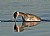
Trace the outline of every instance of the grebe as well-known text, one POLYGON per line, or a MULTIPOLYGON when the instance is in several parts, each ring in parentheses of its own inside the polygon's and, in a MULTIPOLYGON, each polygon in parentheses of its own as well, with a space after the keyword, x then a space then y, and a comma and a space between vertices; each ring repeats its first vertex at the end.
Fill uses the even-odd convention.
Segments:
MULTIPOLYGON (((41 21, 41 18, 35 15, 31 14, 29 14, 21 12, 15 12, 14 14, 14 18, 15 20, 18 16, 22 16, 22 19, 25 21, 41 21)), ((26 26, 34 26, 38 24, 38 22, 23 22, 23 25, 26 26)))
POLYGON ((18 16, 22 16, 22 18, 26 21, 41 21, 41 18, 37 16, 32 14, 28 14, 21 12, 15 12, 14 15, 15 20, 18 16))

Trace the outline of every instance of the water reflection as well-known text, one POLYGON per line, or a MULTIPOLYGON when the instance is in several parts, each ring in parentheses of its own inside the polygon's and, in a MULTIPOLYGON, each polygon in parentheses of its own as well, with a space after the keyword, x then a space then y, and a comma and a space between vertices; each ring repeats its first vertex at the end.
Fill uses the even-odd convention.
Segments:
MULTIPOLYGON (((39 24, 36 24, 40 22, 16 22, 14 26, 14 30, 18 32, 21 32, 26 29, 23 28, 27 27, 30 27, 38 25, 39 24)), ((30 29, 29 28, 29 30, 30 30, 30 29)))
POLYGON ((15 22, 14 29, 15 31, 20 32, 24 30, 24 26, 19 24, 23 23, 21 22, 17 22, 17 25, 15 22))

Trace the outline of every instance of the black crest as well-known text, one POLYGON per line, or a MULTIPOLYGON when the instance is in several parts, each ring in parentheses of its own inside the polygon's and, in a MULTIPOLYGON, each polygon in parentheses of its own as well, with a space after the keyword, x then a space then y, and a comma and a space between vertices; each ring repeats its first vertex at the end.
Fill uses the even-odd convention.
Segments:
POLYGON ((13 16, 14 16, 15 20, 16 18, 17 12, 15 12, 13 16))

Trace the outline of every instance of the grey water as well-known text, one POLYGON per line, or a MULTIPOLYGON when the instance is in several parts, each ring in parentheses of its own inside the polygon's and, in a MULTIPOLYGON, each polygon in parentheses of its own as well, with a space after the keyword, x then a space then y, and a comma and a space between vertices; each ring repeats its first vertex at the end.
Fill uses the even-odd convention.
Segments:
MULTIPOLYGON (((14 20, 13 15, 14 12, 16 11, 20 11, 26 13, 34 14, 42 18, 43 19, 45 19, 50 20, 50 0, 0 0, 0 20, 11 20, 9 19, 14 20)), ((29 27, 33 30, 25 30, 21 32, 15 32, 13 26, 14 28, 14 22, 0 22, 0 36, 50 36, 50 22, 40 22, 37 26, 29 27)), ((22 24, 18 23, 16 24, 20 25, 22 24)), ((21 17, 18 18, 21 19, 21 17)))

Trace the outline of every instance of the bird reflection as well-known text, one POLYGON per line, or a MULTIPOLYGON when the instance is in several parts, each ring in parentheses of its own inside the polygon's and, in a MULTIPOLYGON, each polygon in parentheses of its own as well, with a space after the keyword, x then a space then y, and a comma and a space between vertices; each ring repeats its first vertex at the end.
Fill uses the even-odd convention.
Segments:
POLYGON ((23 21, 22 26, 26 27, 30 27, 38 25, 39 22, 35 22, 31 21, 33 22, 24 22, 23 21))
POLYGON ((22 25, 18 26, 18 24, 17 26, 15 22, 14 29, 15 30, 18 32, 21 32, 26 29, 23 28, 28 27, 28 31, 29 29, 29 27, 35 26, 39 24, 36 24, 40 22, 23 22, 22 25))
POLYGON ((14 30, 18 32, 22 32, 24 30, 24 26, 23 25, 19 26, 15 24, 14 26, 14 30))

